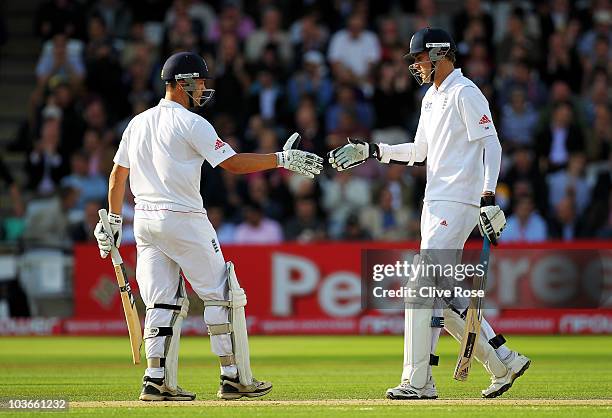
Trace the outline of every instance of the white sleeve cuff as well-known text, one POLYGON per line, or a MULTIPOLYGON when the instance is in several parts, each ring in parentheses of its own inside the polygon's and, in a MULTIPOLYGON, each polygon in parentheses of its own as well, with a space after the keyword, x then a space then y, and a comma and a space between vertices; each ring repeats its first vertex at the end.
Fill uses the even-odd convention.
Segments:
POLYGON ((378 144, 380 151, 380 162, 388 164, 391 160, 405 162, 409 165, 413 165, 416 160, 415 143, 406 143, 395 145, 390 145, 381 143, 378 144))

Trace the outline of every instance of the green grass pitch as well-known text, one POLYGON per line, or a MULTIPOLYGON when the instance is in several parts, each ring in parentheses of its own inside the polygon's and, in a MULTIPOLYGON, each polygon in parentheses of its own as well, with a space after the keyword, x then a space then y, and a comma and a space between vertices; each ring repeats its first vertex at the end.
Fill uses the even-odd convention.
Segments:
MULTIPOLYGON (((179 381, 182 386, 197 393, 198 402, 175 405, 137 402, 144 366, 132 366, 128 337, 20 337, 0 338, 0 399, 68 399, 71 403, 68 413, 73 416, 126 416, 135 417, 170 416, 175 417, 203 415, 213 417, 359 417, 426 416, 456 417, 461 416, 547 416, 612 416, 612 336, 512 336, 508 338, 510 347, 532 357, 532 366, 510 391, 497 400, 480 400, 480 390, 488 386, 488 378, 480 364, 475 362, 468 382, 462 383, 452 380, 452 374, 459 346, 451 337, 442 337, 439 344, 440 366, 433 369, 440 399, 432 401, 383 401, 385 389, 399 382, 402 363, 402 338, 398 336, 363 336, 331 337, 251 337, 252 363, 255 377, 273 381, 274 388, 270 395, 258 400, 226 402, 215 399, 219 372, 215 357, 211 353, 207 337, 184 337, 181 341, 179 381)), ((0 414, 22 417, 41 413, 3 409, 0 414)))

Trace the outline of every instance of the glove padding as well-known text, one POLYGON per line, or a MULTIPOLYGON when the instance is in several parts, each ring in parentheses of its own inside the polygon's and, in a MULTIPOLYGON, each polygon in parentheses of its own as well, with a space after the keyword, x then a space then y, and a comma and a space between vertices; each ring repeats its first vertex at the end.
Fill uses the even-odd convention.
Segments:
POLYGON ((230 294, 231 306, 233 308, 238 308, 243 307, 247 305, 247 298, 245 293, 243 289, 241 288, 237 288, 239 289, 234 289, 230 290, 230 294))
POLYGON ((332 167, 337 169, 337 171, 343 171, 359 165, 363 163, 368 159, 374 157, 378 157, 378 145, 368 143, 362 140, 348 138, 348 144, 334 149, 328 153, 328 160, 332 167))
POLYGON ((320 173, 323 167, 324 159, 313 153, 296 149, 300 141, 300 135, 297 133, 293 133, 283 147, 283 152, 276 152, 277 160, 277 166, 296 172, 307 177, 312 178, 320 173))
POLYGON ((110 234, 106 231, 104 229, 101 221, 98 222, 94 230, 94 235, 97 241, 101 257, 106 258, 110 252, 113 245, 118 249, 120 245, 122 236, 122 216, 117 214, 109 213, 108 217, 111 228, 110 234))
POLYGON ((497 245, 502 232, 506 225, 506 219, 504 214, 500 207, 495 204, 495 199, 494 195, 481 196, 481 204, 479 220, 479 229, 482 236, 486 236, 493 245, 497 245))

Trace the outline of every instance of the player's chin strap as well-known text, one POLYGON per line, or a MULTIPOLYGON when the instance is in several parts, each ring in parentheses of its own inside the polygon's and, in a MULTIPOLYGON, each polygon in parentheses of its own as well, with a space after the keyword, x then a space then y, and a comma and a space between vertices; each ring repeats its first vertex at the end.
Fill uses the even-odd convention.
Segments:
POLYGON ((163 309, 173 311, 172 317, 169 326, 155 327, 144 328, 144 340, 157 337, 166 337, 164 345, 164 358, 148 358, 148 367, 153 368, 164 367, 164 384, 171 390, 177 390, 177 385, 178 359, 180 336, 182 323, 188 312, 189 306, 184 280, 180 277, 180 281, 177 293, 177 304, 170 304, 156 303, 150 306, 147 306, 147 310, 152 309, 163 309))
POLYGON ((229 289, 229 300, 221 301, 204 301, 204 305, 205 309, 210 306, 221 306, 229 308, 229 322, 222 324, 207 324, 208 330, 210 336, 227 334, 231 335, 233 354, 219 357, 221 366, 237 365, 238 375, 241 384, 246 386, 253 384, 253 378, 250 365, 250 357, 248 339, 247 327, 244 309, 247 303, 246 295, 244 291, 240 286, 235 273, 233 262, 226 262, 226 277, 229 289))

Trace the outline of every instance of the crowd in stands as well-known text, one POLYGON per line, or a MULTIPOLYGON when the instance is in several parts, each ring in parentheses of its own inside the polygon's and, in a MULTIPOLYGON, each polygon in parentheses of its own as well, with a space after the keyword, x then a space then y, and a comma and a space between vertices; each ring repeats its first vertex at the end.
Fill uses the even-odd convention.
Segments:
MULTIPOLYGON (((426 26, 441 27, 452 33, 458 46, 457 67, 478 85, 488 99, 503 148, 502 170, 497 190, 497 200, 509 220, 502 238, 504 242, 612 238, 612 145, 610 83, 612 48, 612 8, 607 0, 577 1, 486 1, 443 2, 453 7, 451 14, 433 0, 404 1, 324 0, 182 0, 100 1, 49 0, 40 5, 34 28, 42 43, 35 71, 38 83, 31 95, 29 112, 10 150, 26 154, 27 183, 16 186, 7 170, 0 169, 0 175, 11 188, 16 216, 24 220, 23 242, 74 242, 94 240, 91 232, 97 220, 97 209, 104 206, 112 160, 124 128, 133 116, 157 104, 165 91, 159 74, 165 58, 176 51, 191 50, 204 56, 215 78, 208 86, 216 89, 215 101, 198 111, 214 125, 220 137, 238 151, 267 153, 279 150, 286 137, 296 130, 302 136, 301 148, 323 155, 353 137, 388 143, 410 142, 413 138, 426 85, 420 88, 412 77, 405 58, 412 33, 426 26)), ((340 174, 329 168, 313 181, 279 169, 241 177, 204 163, 201 188, 206 209, 222 243, 274 243, 284 241, 419 239, 419 216, 426 182, 424 168, 370 162, 340 174)), ((126 197, 124 242, 134 241, 129 225, 133 215, 133 196, 126 197)))

